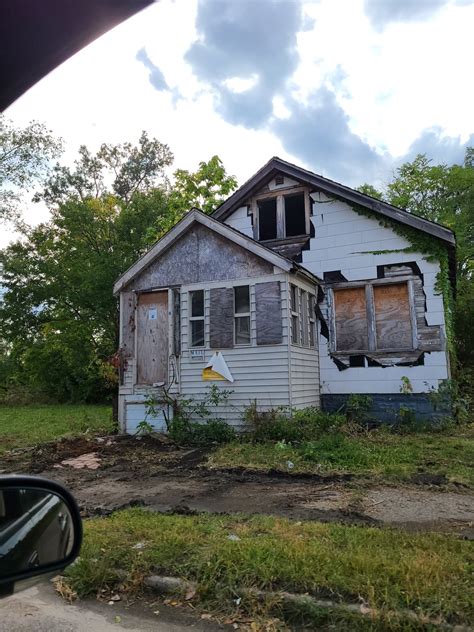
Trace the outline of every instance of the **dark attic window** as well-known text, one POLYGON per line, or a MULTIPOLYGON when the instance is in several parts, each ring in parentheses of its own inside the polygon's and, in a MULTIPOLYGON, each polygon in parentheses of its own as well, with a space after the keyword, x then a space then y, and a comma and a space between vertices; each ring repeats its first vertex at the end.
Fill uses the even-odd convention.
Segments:
POLYGON ((264 200, 258 202, 259 214, 259 240, 269 240, 277 238, 277 215, 276 198, 264 200))
POLYGON ((277 175, 275 178, 275 185, 280 185, 284 184, 284 176, 282 175, 277 175))
POLYGON ((306 234, 305 203, 303 193, 289 196, 285 196, 285 216, 286 236, 288 237, 302 235, 306 234))

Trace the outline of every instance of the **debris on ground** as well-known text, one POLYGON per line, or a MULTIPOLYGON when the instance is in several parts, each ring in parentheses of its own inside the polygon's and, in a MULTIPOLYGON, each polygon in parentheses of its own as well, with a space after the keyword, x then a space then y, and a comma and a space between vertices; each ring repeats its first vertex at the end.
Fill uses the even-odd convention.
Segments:
POLYGON ((71 467, 75 469, 90 469, 95 470, 100 467, 101 460, 96 452, 92 452, 70 459, 65 459, 59 464, 54 465, 54 467, 71 467))
MULTIPOLYGON (((2 455, 2 473, 17 472, 44 475, 66 485, 77 499, 83 517, 107 515, 116 510, 131 507, 144 507, 152 511, 193 515, 199 512, 265 514, 281 515, 296 520, 313 520, 361 525, 390 525, 414 531, 427 530, 453 533, 464 538, 474 539, 474 494, 470 489, 450 486, 440 477, 417 475, 416 479, 404 485, 385 485, 351 475, 295 474, 290 462, 287 471, 254 471, 242 468, 212 469, 206 466, 211 447, 190 448, 177 446, 169 438, 158 435, 143 435, 140 440, 130 435, 110 435, 102 437, 88 435, 51 442, 25 449, 16 449, 2 455)), ((138 542, 132 546, 139 551, 146 543, 138 542)))

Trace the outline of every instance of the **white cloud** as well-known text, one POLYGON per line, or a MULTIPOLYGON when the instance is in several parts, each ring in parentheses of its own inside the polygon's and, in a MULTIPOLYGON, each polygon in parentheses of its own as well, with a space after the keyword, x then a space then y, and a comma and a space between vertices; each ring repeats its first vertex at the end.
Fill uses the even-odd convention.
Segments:
MULTIPOLYGON (((101 142, 135 141, 143 129, 169 145, 175 156, 175 167, 195 169, 198 162, 218 153, 229 171, 243 182, 274 154, 311 167, 311 151, 289 142, 288 132, 294 129, 303 140, 306 135, 291 118, 299 111, 301 120, 324 128, 328 121, 313 121, 309 115, 318 110, 314 95, 334 93, 334 100, 327 96, 327 119, 343 121, 356 146, 368 145, 382 156, 400 156, 426 139, 455 155, 455 145, 466 141, 474 131, 472 121, 473 85, 469 74, 474 4, 446 3, 423 20, 385 22, 383 30, 376 30, 364 9, 364 0, 323 0, 303 3, 300 26, 294 18, 295 38, 286 32, 287 45, 297 43, 296 54, 289 50, 282 81, 273 80, 267 117, 253 130, 226 122, 216 109, 216 87, 195 75, 186 54, 200 37, 196 26, 198 0, 161 0, 87 47, 41 81, 9 108, 7 114, 19 126, 34 118, 43 121, 67 142, 66 160, 73 161, 80 143, 96 149, 101 142), (160 81, 161 90, 154 89, 149 79, 154 66, 159 69, 169 90, 160 81), (277 134, 286 129, 285 146, 295 153, 286 153, 277 134), (135 58, 145 48, 148 67, 135 58)), ((245 72, 235 60, 237 71, 216 79, 235 99, 236 107, 246 107, 255 91, 266 85, 262 73, 279 71, 277 62, 272 68, 272 43, 259 42, 253 54, 248 48, 261 32, 244 27, 242 48, 233 40, 226 63, 241 52, 248 68, 245 72), (259 49, 268 52, 265 63, 259 64, 259 49)), ((212 32, 213 58, 219 64, 219 48, 228 46, 218 28, 212 32)), ((26 213, 31 222, 45 219, 45 212, 34 206, 26 213)), ((331 150, 331 169, 337 169, 337 147, 346 147, 336 138, 331 150)), ((312 130, 316 137, 332 145, 330 134, 312 130)), ((351 156, 346 154, 339 160, 346 170, 350 168, 351 156)), ((318 147, 318 165, 324 160, 324 147, 318 147)), ((252 10, 236 13, 252 21, 252 10)), ((386 179, 390 178, 390 159, 386 160, 386 179)), ((260 36, 272 39, 272 33, 263 31, 260 36)), ((363 171, 364 165, 357 165, 357 172, 363 171)), ((226 24, 228 38, 232 27, 226 24)), ((335 174, 324 170, 330 178, 335 174)), ((281 14, 275 24, 281 24, 281 14)))

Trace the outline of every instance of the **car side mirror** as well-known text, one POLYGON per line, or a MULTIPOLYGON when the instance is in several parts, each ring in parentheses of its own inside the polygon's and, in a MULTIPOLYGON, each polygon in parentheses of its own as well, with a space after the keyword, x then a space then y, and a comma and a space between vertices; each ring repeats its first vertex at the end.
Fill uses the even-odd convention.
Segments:
POLYGON ((0 476, 0 597, 9 595, 16 591, 30 586, 42 577, 54 575, 75 560, 79 553, 82 540, 82 522, 77 504, 70 492, 60 484, 40 477, 20 476, 0 476))

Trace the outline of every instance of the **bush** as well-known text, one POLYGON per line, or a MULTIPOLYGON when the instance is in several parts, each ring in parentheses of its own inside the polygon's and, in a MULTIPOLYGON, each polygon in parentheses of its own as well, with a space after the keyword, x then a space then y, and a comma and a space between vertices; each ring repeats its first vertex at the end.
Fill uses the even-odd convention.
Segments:
POLYGON ((220 419, 210 419, 205 422, 192 422, 186 419, 179 417, 175 417, 169 424, 169 437, 178 444, 185 445, 207 445, 212 443, 216 443, 220 444, 230 442, 236 438, 234 429, 229 425, 220 419))
POLYGON ((299 442, 306 441, 318 438, 325 434, 334 432, 342 427, 346 421, 345 416, 325 412, 313 407, 295 411, 291 414, 283 409, 275 409, 257 412, 256 405, 252 404, 244 415, 244 419, 250 427, 250 439, 256 442, 272 441, 299 442))

